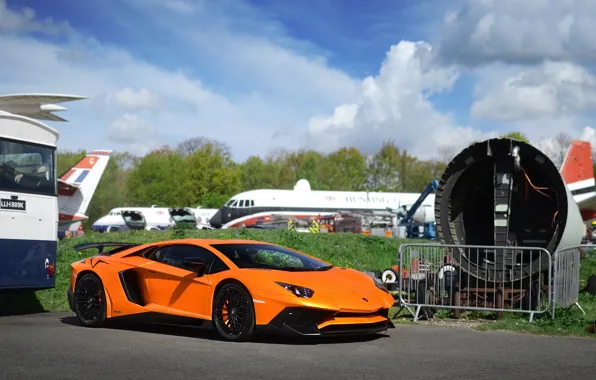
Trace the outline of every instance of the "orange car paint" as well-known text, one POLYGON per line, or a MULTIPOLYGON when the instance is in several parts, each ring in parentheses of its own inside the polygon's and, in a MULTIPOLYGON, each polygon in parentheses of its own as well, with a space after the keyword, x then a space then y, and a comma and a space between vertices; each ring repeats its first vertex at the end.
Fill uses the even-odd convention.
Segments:
MULTIPOLYGON (((224 255, 211 246, 211 244, 270 244, 265 242, 240 240, 184 239, 158 242, 132 247, 109 256, 94 256, 71 264, 71 279, 70 290, 74 292, 76 280, 85 271, 95 272, 102 280, 107 302, 107 318, 111 318, 149 312, 156 312, 208 320, 212 320, 212 303, 216 287, 222 280, 233 279, 242 283, 251 292, 255 311, 256 325, 266 325, 287 306, 303 306, 338 312, 359 313, 352 316, 341 316, 331 317, 319 325, 320 328, 331 325, 377 323, 388 319, 376 312, 389 309, 394 303, 394 298, 388 293, 375 287, 373 279, 361 272, 347 268, 335 267, 328 271, 314 272, 293 272, 259 269, 240 269, 224 255), (144 248, 170 244, 190 244, 209 249, 231 269, 198 278, 194 272, 161 263, 135 255, 144 248), (142 287, 142 297, 149 303, 142 307, 127 300, 121 284, 118 273, 126 269, 132 269, 140 275, 142 287), (314 295, 310 298, 299 298, 274 282, 284 282, 314 289, 314 295)), ((318 258, 299 252, 301 254, 327 264, 318 258)))

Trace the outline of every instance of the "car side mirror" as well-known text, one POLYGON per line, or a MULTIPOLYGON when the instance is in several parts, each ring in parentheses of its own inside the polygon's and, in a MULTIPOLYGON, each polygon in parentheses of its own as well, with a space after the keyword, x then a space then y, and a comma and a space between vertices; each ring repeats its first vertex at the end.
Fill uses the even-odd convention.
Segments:
POLYGON ((206 268, 206 264, 202 261, 199 259, 193 258, 183 259, 183 265, 190 270, 196 272, 198 277, 204 276, 204 272, 206 268))

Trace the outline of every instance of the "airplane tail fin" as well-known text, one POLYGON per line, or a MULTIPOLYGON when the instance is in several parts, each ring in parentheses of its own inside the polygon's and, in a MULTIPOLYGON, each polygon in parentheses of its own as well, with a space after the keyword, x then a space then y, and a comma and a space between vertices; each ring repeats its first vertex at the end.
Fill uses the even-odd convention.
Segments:
POLYGON ((591 144, 587 141, 573 140, 571 143, 560 170, 562 177, 567 185, 577 203, 596 195, 596 185, 594 173, 591 144))
POLYGON ((88 218, 85 214, 109 161, 112 151, 108 150, 94 150, 88 154, 66 173, 59 178, 59 186, 60 220, 61 225, 67 224, 72 226, 68 229, 72 230, 77 228, 81 221, 88 218))

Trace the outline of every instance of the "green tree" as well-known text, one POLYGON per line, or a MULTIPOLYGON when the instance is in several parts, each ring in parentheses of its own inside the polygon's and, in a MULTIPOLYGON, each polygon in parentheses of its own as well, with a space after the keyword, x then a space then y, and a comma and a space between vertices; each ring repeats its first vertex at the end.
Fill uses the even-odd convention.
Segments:
POLYGON ((367 168, 366 156, 361 153, 357 148, 351 147, 346 148, 342 148, 328 155, 322 164, 319 173, 321 182, 325 184, 323 187, 330 190, 361 191, 366 190, 367 168))
POLYGON ((239 169, 242 177, 242 189, 245 191, 257 189, 276 188, 284 188, 291 183, 293 178, 291 178, 283 173, 282 160, 273 156, 269 156, 264 160, 258 156, 251 156, 246 161, 239 165, 239 169))
POLYGON ((281 170, 287 173, 287 176, 292 179, 291 189, 297 181, 301 179, 305 179, 309 181, 312 188, 320 190, 327 189, 327 186, 325 180, 321 174, 321 170, 324 164, 326 159, 325 155, 315 151, 309 150, 299 150, 299 151, 287 153, 284 158, 281 170))
POLYGON ((184 185, 180 187, 185 193, 188 200, 195 207, 199 205, 203 207, 219 208, 233 195, 241 191, 242 187, 242 174, 238 165, 232 161, 230 154, 220 146, 211 142, 207 142, 203 146, 199 147, 192 153, 184 157, 183 180, 184 185))
POLYGON ((385 141, 378 152, 373 157, 369 169, 370 170, 368 184, 369 189, 373 191, 388 192, 396 192, 399 188, 399 169, 401 158, 401 150, 397 147, 393 141, 385 141))
POLYGON ((128 194, 128 203, 132 206, 142 206, 149 207, 153 205, 164 207, 186 207, 192 198, 185 187, 187 173, 183 157, 168 147, 163 147, 144 156, 131 171, 126 181, 126 190, 128 194))
POLYGON ((59 178, 65 174, 73 167, 82 159, 86 156, 86 150, 79 150, 74 152, 72 151, 58 151, 57 156, 57 174, 59 178))
POLYGON ((530 142, 529 140, 523 133, 519 132, 511 132, 501 136, 501 138, 505 138, 517 140, 530 144, 530 142))

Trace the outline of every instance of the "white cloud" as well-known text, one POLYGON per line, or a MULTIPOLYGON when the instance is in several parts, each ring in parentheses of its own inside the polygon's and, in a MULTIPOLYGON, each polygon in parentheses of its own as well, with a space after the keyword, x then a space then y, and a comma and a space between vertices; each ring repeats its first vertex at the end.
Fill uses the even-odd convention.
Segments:
MULTIPOLYGON (((130 21, 131 36, 155 36, 156 40, 168 38, 172 43, 153 42, 161 49, 153 57, 158 63, 175 61, 178 68, 168 69, 142 59, 123 48, 106 44, 71 30, 69 44, 61 44, 16 34, 25 31, 56 30, 56 25, 69 25, 48 20, 40 23, 32 12, 20 10, 0 13, 0 27, 14 33, 0 35, 0 50, 8 52, 0 62, 0 76, 5 92, 60 92, 84 95, 91 98, 68 106, 69 126, 56 125, 62 133, 60 146, 72 149, 110 148, 113 143, 140 154, 152 147, 178 143, 188 138, 202 136, 227 142, 238 161, 252 154, 265 154, 273 148, 315 148, 326 152, 344 146, 356 146, 368 153, 376 152, 383 140, 391 139, 414 155, 424 158, 437 157, 439 151, 454 147, 461 149, 471 141, 496 136, 497 132, 458 124, 451 115, 437 109, 429 96, 450 91, 460 74, 460 67, 437 60, 437 54, 430 44, 403 41, 390 48, 377 76, 356 80, 343 71, 332 68, 322 54, 314 55, 309 44, 288 38, 279 24, 257 17, 247 5, 237 1, 205 3, 186 0, 177 0, 166 5, 154 0, 123 0, 135 7, 139 21, 130 21), (245 14, 238 22, 226 13, 231 9, 235 16, 245 14)), ((472 115, 507 122, 507 130, 520 130, 534 139, 568 129, 580 134, 581 112, 595 106, 594 77, 579 65, 563 62, 549 62, 540 67, 490 66, 473 71, 481 77, 475 92, 479 98, 472 108, 472 115)), ((511 47, 504 44, 510 37, 508 27, 516 27, 526 33, 542 31, 525 24, 542 25, 539 21, 516 21, 518 3, 507 0, 502 10, 494 8, 494 1, 475 2, 465 12, 451 13, 446 22, 451 28, 441 45, 442 58, 450 43, 455 62, 532 61, 524 58, 524 41, 538 41, 540 35, 512 40, 511 47), (454 38, 463 34, 465 42, 453 46, 454 38)), ((571 16, 559 14, 561 30, 557 36, 570 36, 571 42, 545 41, 530 48, 529 57, 550 57, 554 60, 569 57, 589 58, 593 42, 587 41, 585 54, 576 48, 576 28, 588 26, 570 7, 571 16)), ((544 19, 551 23, 553 15, 544 19)))
MULTIPOLYGON (((283 26, 269 18, 249 3, 241 0, 207 0, 193 4, 195 10, 202 9, 199 13, 189 17, 163 12, 160 5, 151 6, 144 0, 124 0, 150 22, 155 31, 168 38, 173 44, 180 43, 181 53, 198 63, 204 71, 217 70, 217 87, 232 93, 244 92, 266 96, 269 102, 292 104, 292 108, 304 107, 315 112, 325 112, 334 105, 353 100, 358 91, 358 80, 353 78, 344 71, 330 67, 324 55, 305 41, 299 41, 288 36, 283 26)), ((208 77, 204 82, 211 82, 208 77)))
POLYGON ((133 110, 146 109, 154 110, 161 106, 161 101, 159 95, 153 93, 146 88, 142 88, 137 91, 131 88, 124 88, 114 93, 113 98, 115 104, 120 107, 133 110))
POLYGON ((484 133, 470 127, 456 126, 450 118, 436 110, 427 98, 432 94, 450 89, 458 76, 456 68, 436 66, 432 58, 432 50, 429 44, 403 41, 391 47, 377 77, 366 77, 361 83, 361 94, 358 102, 337 106, 332 116, 327 117, 317 116, 310 120, 308 132, 308 144, 325 151, 333 150, 346 145, 354 145, 369 153, 376 151, 383 140, 392 139, 401 147, 421 158, 436 157, 439 149, 452 147, 463 148, 472 141, 494 136, 494 133, 484 133))
MULTIPOLYGON (((482 98, 474 102, 471 108, 471 115, 475 117, 484 117, 502 121, 534 120, 543 118, 556 119, 579 116, 583 111, 596 107, 596 78, 587 69, 571 63, 561 62, 547 62, 541 65, 525 69, 518 73, 503 80, 499 86, 494 84, 495 71, 491 70, 486 73, 492 77, 493 85, 485 86, 478 95, 482 98)), ((483 82, 478 86, 482 88, 483 82)))
POLYGON ((154 137, 156 130, 155 126, 149 124, 136 114, 127 113, 120 116, 110 123, 110 132, 109 136, 110 140, 120 144, 127 144, 151 141, 154 137))
POLYGON ((465 5, 458 10, 449 12, 445 18, 445 23, 441 35, 440 56, 448 61, 474 65, 496 62, 535 64, 545 60, 585 62, 596 62, 596 41, 593 37, 596 33, 596 25, 593 20, 596 13, 596 1, 585 0, 465 0, 465 5))
MULTIPOLYGON (((222 67, 219 75, 225 78, 237 75, 250 76, 258 72, 263 81, 247 92, 231 92, 225 96, 207 88, 196 76, 181 70, 168 70, 140 60, 121 48, 104 45, 98 41, 79 34, 72 39, 77 43, 65 45, 41 41, 29 36, 0 34, 0 50, 8 52, 0 62, 0 80, 3 84, 3 92, 37 92, 72 93, 86 96, 91 99, 70 104, 68 114, 69 125, 54 124, 62 133, 60 144, 62 148, 73 149, 109 148, 113 141, 131 143, 123 148, 133 150, 139 148, 138 140, 133 144, 128 129, 123 129, 122 120, 127 120, 131 126, 131 115, 135 115, 135 123, 144 123, 156 127, 154 138, 160 140, 162 144, 176 144, 188 138, 203 136, 223 141, 231 146, 235 159, 241 160, 252 154, 265 154, 273 141, 277 145, 292 149, 299 148, 297 137, 311 115, 318 110, 350 97, 350 89, 355 83, 348 75, 327 67, 322 61, 298 55, 287 49, 259 40, 252 41, 245 36, 237 36, 245 45, 242 50, 226 50, 237 46, 218 46, 221 54, 233 56, 246 65, 245 70, 222 67), (163 107, 162 112, 145 114, 139 113, 142 109, 163 107), (291 133, 279 136, 279 130, 282 126, 290 129, 291 133), (114 120, 118 120, 116 127, 108 128, 114 120), (130 113, 123 119, 123 111, 130 113), (122 133, 120 139, 113 134, 122 133)), ((191 46, 190 50, 199 48, 191 46)))
POLYGON ((37 20, 35 10, 28 7, 24 7, 17 10, 8 9, 6 0, 0 0, 0 32, 38 32, 52 35, 57 34, 72 33, 72 29, 67 22, 56 22, 51 18, 47 18, 43 20, 37 20))
POLYGON ((582 131, 582 133, 579 139, 584 141, 588 141, 592 145, 593 149, 596 149, 596 129, 593 128, 589 126, 586 126, 582 131))
MULTIPOLYGON (((108 148, 116 141, 126 145, 122 148, 141 154, 139 141, 133 141, 121 122, 124 112, 129 113, 127 125, 131 125, 130 115, 135 115, 135 122, 155 126, 154 138, 164 144, 176 144, 188 138, 202 136, 226 142, 232 149, 235 159, 242 160, 252 154, 266 154, 272 144, 291 149, 300 148, 298 138, 311 115, 336 103, 353 98, 356 82, 343 72, 328 67, 323 60, 298 54, 283 46, 268 42, 264 37, 254 38, 225 29, 225 43, 219 45, 218 36, 221 29, 210 31, 200 37, 210 41, 202 46, 191 39, 199 37, 200 33, 190 33, 185 29, 187 38, 179 43, 186 43, 185 49, 167 46, 180 54, 199 53, 207 44, 214 55, 217 51, 222 63, 216 62, 219 78, 232 84, 231 88, 224 86, 218 91, 210 89, 190 70, 174 69, 168 70, 142 60, 122 48, 103 44, 99 41, 79 33, 69 36, 71 44, 63 44, 38 40, 27 34, 0 34, 0 50, 12 52, 0 59, 0 80, 3 84, 3 92, 37 92, 72 93, 86 96, 91 99, 70 104, 67 117, 70 124, 54 124, 62 133, 59 146, 68 149, 86 149, 108 148), (160 106, 161 112, 140 113, 141 111, 160 106), (120 120, 115 128, 109 125, 115 120, 120 120), (280 135, 280 127, 289 132, 280 135), (123 135, 119 139, 114 132, 119 132, 123 135), (240 88, 232 87, 239 82, 240 88), (226 65, 228 60, 236 63, 226 65)), ((206 60, 191 59, 185 54, 185 62, 202 63, 206 60)), ((181 18, 179 23, 173 22, 177 27, 187 19, 181 18)))
POLYGON ((596 61, 596 41, 591 37, 596 31, 593 18, 596 13, 596 2, 581 0, 536 0, 528 1, 506 0, 463 0, 458 10, 452 10, 446 14, 439 38, 437 55, 439 62, 467 66, 476 81, 474 88, 474 101, 470 108, 470 115, 476 123, 487 122, 499 128, 524 133, 556 163, 560 163, 567 149, 565 135, 574 138, 581 138, 596 108, 596 77, 591 69, 596 61))

